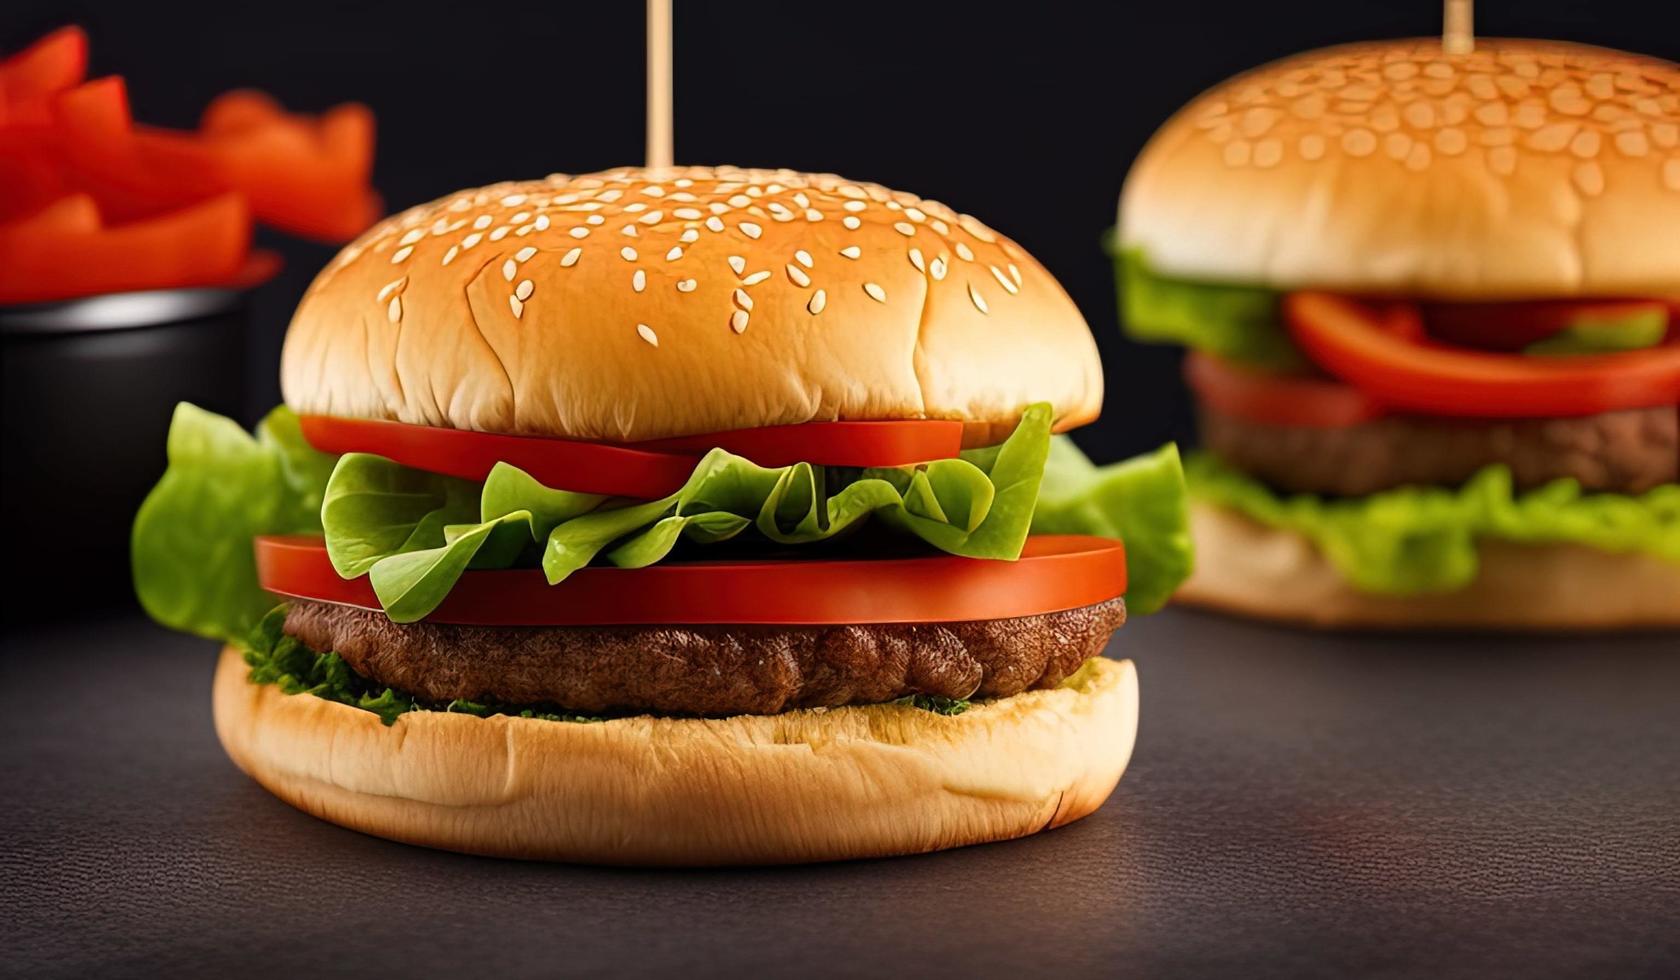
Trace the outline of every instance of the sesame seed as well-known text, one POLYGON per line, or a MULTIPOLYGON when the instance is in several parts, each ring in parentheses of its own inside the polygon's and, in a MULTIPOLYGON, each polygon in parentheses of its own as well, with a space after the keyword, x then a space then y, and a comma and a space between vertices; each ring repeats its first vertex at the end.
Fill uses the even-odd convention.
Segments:
POLYGON ((460 246, 456 245, 449 248, 443 257, 441 264, 446 265, 453 261, 460 251, 460 246))
POLYGON ((675 217, 682 220, 697 220, 703 217, 703 212, 698 209, 689 207, 675 209, 672 213, 675 217))
POLYGON ((859 200, 848 200, 843 204, 843 208, 850 212, 860 212, 866 210, 868 205, 865 201, 859 200))
POLYGON ((731 314, 730 321, 730 325, 735 333, 740 334, 746 330, 749 320, 749 316, 747 312, 743 310, 736 310, 731 314))
POLYGON ((822 212, 814 208, 806 208, 805 215, 807 221, 812 223, 821 221, 825 218, 822 212))
POLYGON ((813 294, 807 305, 808 311, 814 315, 821 313, 826 306, 826 291, 819 288, 813 294))
POLYGON ((975 257, 973 252, 967 244, 959 241, 954 246, 954 250, 959 257, 966 261, 973 261, 975 257))
POLYGON ((416 228, 409 231, 400 238, 398 244, 402 246, 406 246, 411 245, 421 240, 424 236, 424 232, 420 229, 416 228))
POLYGON ((596 226, 604 224, 605 220, 604 216, 598 214, 594 214, 588 216, 585 220, 587 225, 596 226))
POLYGON ((940 235, 948 235, 950 231, 949 225, 945 222, 936 218, 929 222, 930 226, 940 235))
POLYGON ((624 206, 623 211, 627 213, 638 213, 647 209, 648 205, 644 202, 633 202, 624 206))
POLYGON ((696 202, 698 199, 694 194, 686 192, 677 192, 669 195, 670 200, 685 203, 696 202))
POLYGON ((910 263, 919 271, 925 272, 926 268, 923 253, 917 248, 913 247, 908 250, 908 255, 910 263))
POLYGON ((753 301, 750 296, 744 289, 738 287, 733 290, 732 296, 734 301, 741 309, 749 311, 753 308, 753 301))
POLYGON ((535 230, 534 225, 528 224, 519 227, 514 233, 516 237, 525 237, 535 230))
POLYGON ((914 222, 920 223, 926 221, 926 214, 918 208, 914 207, 907 207, 903 213, 914 222))
POLYGON ((678 188, 685 189, 693 186, 694 182, 692 179, 686 178, 680 178, 673 181, 673 185, 678 188))
POLYGON ((511 224, 522 224, 530 219, 531 215, 529 211, 521 211, 516 213, 509 219, 511 224))
POLYGON ((680 280, 675 284, 678 291, 683 293, 692 292, 697 286, 697 280, 691 278, 680 280))
POLYGON ((387 309, 388 320, 393 323, 399 322, 402 316, 402 308, 400 296, 394 296, 390 299, 387 309))
POLYGON ((655 184, 645 186, 639 191, 644 195, 657 198, 664 196, 665 192, 662 186, 655 184))
POLYGON ((728 199, 728 204, 737 208, 744 208, 749 206, 753 203, 750 198, 742 194, 735 194, 728 199))
POLYGON ((569 230, 570 236, 576 239, 583 239, 589 235, 589 228, 582 226, 575 226, 569 230))
POLYGON ((405 260, 412 254, 413 246, 404 246, 391 255, 390 264, 397 264, 405 260))
POLYGON ((699 233, 696 229, 690 228, 684 231, 679 237, 679 241, 686 244, 690 244, 699 239, 699 233))
POLYGON ((476 230, 482 230, 487 228, 491 225, 493 220, 489 214, 482 214, 474 220, 472 227, 476 230))
POLYGON ((872 299, 884 304, 887 300, 887 295, 884 289, 879 285, 873 282, 865 282, 862 288, 872 299))
POLYGON ((568 268, 576 265, 581 256, 582 251, 581 247, 572 247, 562 258, 560 262, 560 266, 568 268))
POLYGON ((517 263, 512 259, 507 259, 502 266, 502 273, 506 281, 512 281, 517 272, 517 263))
POLYGON ((551 221, 548 215, 539 215, 534 222, 534 227, 539 231, 547 231, 550 227, 551 221))
POLYGON ((537 248, 530 246, 526 246, 518 251, 514 256, 517 261, 521 263, 526 262, 538 252, 537 248))
POLYGON ((672 247, 665 256, 666 261, 675 261, 681 258, 684 253, 682 247, 680 245, 672 247))
POLYGON ((789 279, 802 288, 810 286, 811 280, 808 274, 800 267, 792 263, 788 263, 785 267, 789 279))
POLYGON ((489 234, 489 240, 493 242, 499 241, 507 236, 511 230, 510 226, 503 225, 493 229, 489 234))
POLYGON ((803 249, 798 249, 794 254, 797 261, 806 268, 809 269, 814 267, 814 261, 809 252, 803 249))
POLYGON ((756 240, 762 235, 762 227, 756 223, 742 221, 738 226, 741 231, 749 237, 756 240))
POLYGON ((853 245, 839 250, 839 254, 849 259, 857 260, 861 255, 861 251, 860 247, 853 245))
POLYGON ((659 340, 657 335, 652 328, 647 325, 639 322, 636 327, 637 333, 645 342, 657 348, 659 345, 659 340))
POLYGON ((516 319, 521 319, 524 308, 524 303, 515 295, 509 295, 509 302, 510 308, 516 319))
POLYGON ((810 208, 810 198, 802 191, 792 195, 793 200, 797 203, 800 208, 810 208))
POLYGON ((721 219, 714 215, 706 219, 705 223, 705 227, 709 230, 715 233, 720 233, 724 231, 725 227, 721 219))
POLYGON ((626 224, 620 230, 622 234, 631 237, 638 237, 639 233, 635 225, 631 224, 626 224))
POLYGON ((930 264, 930 274, 935 281, 941 281, 946 277, 948 266, 947 260, 942 256, 938 256, 933 259, 930 264))
POLYGON ((623 259, 627 261, 633 262, 638 259, 638 254, 636 249, 627 245, 620 248, 620 254, 623 259))
POLYGON ((663 219, 663 212, 659 210, 654 210, 648 212, 636 220, 651 225, 657 223, 663 219))
POLYGON ((861 226, 861 220, 854 215, 847 215, 842 220, 843 225, 850 230, 856 230, 861 226))
POLYGON ((598 200, 610 203, 618 201, 623 195, 623 190, 615 188, 601 192, 596 196, 598 200))
POLYGON ((522 301, 528 299, 534 291, 534 282, 528 278, 520 282, 516 288, 514 295, 522 301))
POLYGON ((392 293, 400 289, 407 281, 406 276, 388 283, 380 289, 376 297, 376 301, 382 303, 386 301, 392 293))
POLYGON ((1022 285, 1022 276, 1017 266, 1012 263, 1008 263, 1007 268, 1012 279, 1017 286, 1022 285))
POLYGON ((973 303, 983 314, 989 314, 989 307, 982 296, 971 282, 968 286, 968 292, 973 303))
POLYGON ((522 194, 512 194, 502 198, 500 202, 503 207, 516 207, 524 203, 526 199, 526 195, 522 194))
POLYGON ((745 261, 743 257, 735 255, 730 255, 727 260, 730 267, 738 276, 744 273, 745 267, 745 261))
POLYGON ((720 215, 730 210, 730 208, 727 204, 714 201, 707 205, 709 211, 714 215, 720 215))
POLYGON ((778 217, 791 216, 792 212, 786 207, 778 202, 769 202, 768 208, 772 214, 778 217))
POLYGON ((767 280, 772 276, 769 270, 761 270, 744 277, 742 281, 744 285, 751 286, 756 285, 767 280))
POLYGON ((996 265, 991 265, 989 268, 993 276, 1006 291, 1011 294, 1017 294, 1020 288, 996 265))
POLYGON ((646 275, 644 270, 638 269, 634 273, 632 279, 632 284, 634 291, 639 293, 645 290, 646 284, 646 275))

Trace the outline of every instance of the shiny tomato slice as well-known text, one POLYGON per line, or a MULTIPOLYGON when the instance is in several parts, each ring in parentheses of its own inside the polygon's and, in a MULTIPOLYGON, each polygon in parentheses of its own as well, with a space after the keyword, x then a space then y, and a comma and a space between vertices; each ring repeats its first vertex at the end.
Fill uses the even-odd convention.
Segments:
POLYGON ((944 421, 825 422, 731 431, 624 445, 555 438, 505 435, 383 421, 307 415, 300 418, 305 438, 320 451, 332 453, 361 452, 379 454, 409 467, 480 481, 499 460, 519 467, 547 485, 573 491, 652 499, 680 489, 705 451, 719 446, 765 466, 783 466, 795 462, 854 467, 904 465, 957 455, 963 424, 944 421))
POLYGON ((1598 299, 1471 303, 1424 303, 1421 307, 1423 320, 1429 335, 1455 345, 1486 350, 1515 352, 1547 339, 1575 324, 1585 321, 1611 321, 1636 316, 1660 309, 1666 312, 1670 304, 1658 299, 1598 299))
MULTIPOLYGON (((682 624, 789 625, 948 622, 1019 617, 1088 606, 1123 595, 1127 585, 1124 547, 1117 539, 1049 535, 1029 537, 1021 558, 1014 562, 943 556, 867 560, 709 561, 663 563, 640 569, 588 567, 551 587, 538 569, 467 571, 427 622, 513 626, 570 626, 682 624)), ((366 576, 345 581, 336 574, 320 537, 257 537, 255 544, 259 580, 263 588, 279 595, 377 610, 381 607, 366 576)))
POLYGON ((579 492, 651 499, 666 496, 684 485, 698 460, 698 456, 653 452, 575 440, 507 435, 385 421, 303 414, 300 418, 303 435, 316 449, 329 453, 365 452, 380 455, 410 467, 471 480, 483 480, 498 461, 515 465, 548 486, 579 492))
POLYGON ((858 467, 909 465, 936 459, 957 457, 962 445, 964 423, 952 420, 888 420, 880 421, 830 421, 752 428, 640 442, 629 445, 638 449, 701 455, 715 447, 749 458, 763 466, 784 466, 799 462, 858 467))
POLYGON ((1199 401, 1220 414, 1266 424, 1311 427, 1344 427, 1368 421, 1388 414, 1382 405, 1364 392, 1333 379, 1276 373, 1239 365, 1207 353, 1193 350, 1187 354, 1184 364, 1184 379, 1199 401))
POLYGON ((100 226, 98 207, 87 194, 69 197, 30 217, 0 225, 0 303, 25 303, 64 299, 86 295, 148 289, 227 284, 239 274, 249 251, 251 224, 244 200, 236 194, 224 195, 150 219, 112 226, 100 226))
POLYGON ((1298 292, 1287 295, 1282 306, 1293 340, 1315 364, 1388 406, 1422 414, 1470 417, 1563 417, 1680 403, 1680 343, 1672 339, 1657 348, 1611 354, 1547 358, 1447 348, 1407 339, 1419 316, 1416 305, 1401 303, 1374 304, 1323 292, 1298 292))

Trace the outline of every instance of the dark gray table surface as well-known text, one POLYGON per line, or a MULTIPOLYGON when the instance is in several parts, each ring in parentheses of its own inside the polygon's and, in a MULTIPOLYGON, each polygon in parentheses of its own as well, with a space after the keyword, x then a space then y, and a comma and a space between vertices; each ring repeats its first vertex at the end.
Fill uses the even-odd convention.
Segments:
POLYGON ((1680 642, 1674 635, 1567 639, 1313 635, 1175 611, 1127 625, 1110 651, 1139 661, 1144 709, 1136 756, 1115 797, 1090 819, 1040 837, 917 858, 725 872, 627 871, 501 862, 404 847, 320 823, 271 798, 222 757, 208 717, 212 646, 124 618, 5 635, 0 726, 0 972, 20 976, 490 975, 891 976, 1674 976, 1680 973, 1680 642))

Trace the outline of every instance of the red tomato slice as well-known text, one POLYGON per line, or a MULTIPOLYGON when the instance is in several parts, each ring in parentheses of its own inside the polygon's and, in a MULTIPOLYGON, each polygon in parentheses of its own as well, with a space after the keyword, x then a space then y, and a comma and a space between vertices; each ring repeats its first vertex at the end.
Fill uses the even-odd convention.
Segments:
POLYGON ((960 422, 917 420, 870 422, 824 422, 741 430, 622 445, 555 438, 506 435, 384 421, 305 415, 300 420, 306 440, 326 453, 365 452, 381 455, 413 468, 481 481, 498 460, 517 466, 547 485, 575 491, 652 499, 680 489, 705 451, 719 446, 766 466, 781 466, 796 462, 856 467, 904 465, 957 455, 963 430, 960 422))
POLYGON ((1461 350, 1413 342, 1401 337, 1420 316, 1415 305, 1399 303, 1377 305, 1323 292, 1299 292, 1286 295, 1282 308, 1294 341, 1314 363, 1388 406, 1424 414, 1472 417, 1563 417, 1680 403, 1680 344, 1673 339, 1657 348, 1611 354, 1550 358, 1461 350))
POLYGON ((1597 300, 1560 300, 1476 303, 1422 303, 1422 315, 1429 335, 1455 345, 1488 350, 1515 352, 1549 338, 1582 320, 1613 320, 1641 314, 1670 306, 1662 300, 1628 299, 1601 299, 1597 300))
POLYGON ((0 62, 0 122, 12 125, 30 122, 44 122, 50 117, 45 105, 53 94, 76 85, 85 77, 87 62, 87 37, 80 27, 69 26, 50 33, 22 51, 0 62))
POLYGON ((1343 427, 1365 422, 1388 414, 1382 405, 1358 389, 1332 379, 1273 373, 1239 365, 1207 353, 1191 350, 1184 361, 1185 380, 1200 402, 1223 415, 1274 425, 1317 427, 1343 427))
POLYGON ((228 283, 238 274, 249 250, 251 224, 243 198, 230 193, 148 220, 99 228, 97 207, 88 195, 77 195, 32 217, 0 226, 0 303, 31 303, 102 293, 228 283))
POLYGON ((884 421, 830 421, 752 428, 647 441, 630 444, 634 449, 702 455, 711 448, 721 448, 750 459, 762 466, 784 466, 799 462, 851 467, 898 466, 957 456, 961 448, 964 426, 960 420, 888 420, 884 421))
POLYGON ((499 460, 521 468, 545 485, 580 492, 652 499, 668 495, 683 486, 698 461, 698 456, 659 453, 583 441, 509 435, 382 421, 303 414, 300 418, 303 435, 316 449, 329 453, 364 452, 378 454, 410 467, 471 480, 483 480, 499 460))
MULTIPOLYGON (((1016 562, 942 556, 869 560, 710 561, 663 563, 640 569, 593 567, 578 570, 558 586, 549 586, 540 570, 468 571, 427 621, 476 625, 537 626, 656 625, 666 624, 797 625, 948 622, 1019 617, 1088 606, 1123 595, 1127 587, 1125 550, 1118 540, 1079 536, 1033 536, 1016 562)), ((346 581, 335 573, 320 537, 275 536, 255 539, 258 578, 263 588, 279 595, 379 610, 378 600, 366 576, 346 581)))

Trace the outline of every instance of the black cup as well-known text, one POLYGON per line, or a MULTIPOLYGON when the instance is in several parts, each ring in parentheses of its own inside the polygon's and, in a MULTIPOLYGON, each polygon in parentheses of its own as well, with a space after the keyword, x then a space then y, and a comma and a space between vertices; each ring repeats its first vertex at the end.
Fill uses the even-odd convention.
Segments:
POLYGON ((244 359, 250 312, 250 289, 193 288, 116 294, 52 303, 0 308, 0 336, 3 340, 3 448, 0 453, 6 538, 6 585, 1 589, 7 625, 106 611, 135 603, 129 572, 129 531, 135 511, 164 468, 166 435, 174 405, 183 400, 236 418, 241 415, 244 359))

